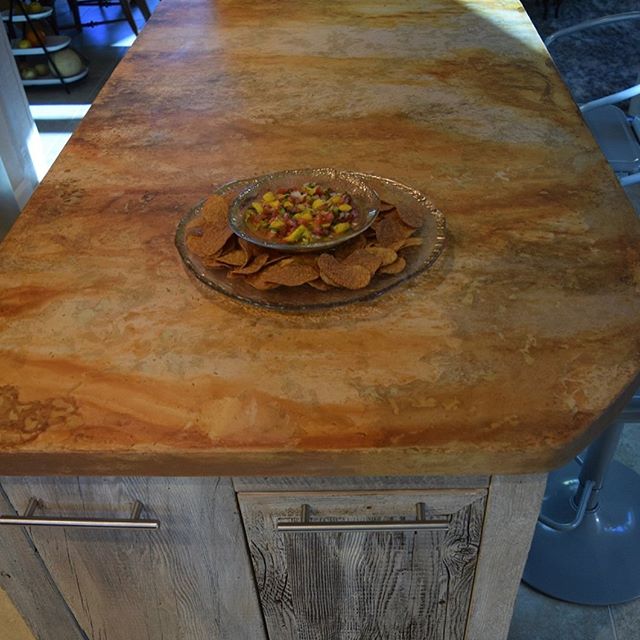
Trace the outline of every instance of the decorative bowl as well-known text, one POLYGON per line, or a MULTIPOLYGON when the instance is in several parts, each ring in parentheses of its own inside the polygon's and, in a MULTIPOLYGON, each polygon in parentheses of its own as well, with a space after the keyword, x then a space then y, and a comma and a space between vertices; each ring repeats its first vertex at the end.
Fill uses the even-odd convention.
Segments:
POLYGON ((308 252, 328 249, 344 242, 360 234, 372 224, 378 213, 380 201, 377 193, 356 174, 331 168, 289 170, 258 177, 234 199, 229 209, 229 224, 235 233, 248 241, 266 248, 289 252, 308 252), (305 184, 309 183, 329 189, 334 192, 348 194, 353 208, 354 219, 349 230, 322 238, 315 236, 298 241, 284 242, 282 238, 268 237, 253 229, 247 218, 247 212, 253 213, 251 208, 253 203, 260 200, 264 194, 270 193, 275 194, 282 190, 301 190, 305 184))

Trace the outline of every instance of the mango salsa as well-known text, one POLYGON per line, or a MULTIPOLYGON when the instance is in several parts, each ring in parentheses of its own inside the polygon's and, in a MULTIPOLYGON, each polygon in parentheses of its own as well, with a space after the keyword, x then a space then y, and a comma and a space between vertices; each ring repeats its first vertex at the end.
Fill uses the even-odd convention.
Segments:
POLYGON ((250 230, 258 236, 264 239, 293 244, 305 244, 332 239, 358 228, 359 222, 358 211, 354 208, 351 196, 347 193, 336 192, 329 187, 306 182, 301 187, 268 191, 255 200, 244 212, 245 221, 250 230))

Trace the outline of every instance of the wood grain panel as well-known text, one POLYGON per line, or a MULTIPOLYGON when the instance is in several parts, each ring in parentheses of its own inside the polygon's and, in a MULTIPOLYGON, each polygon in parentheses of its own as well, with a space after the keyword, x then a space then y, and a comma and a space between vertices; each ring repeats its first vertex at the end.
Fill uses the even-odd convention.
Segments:
POLYGON ((465 640, 503 640, 507 638, 517 592, 530 546, 546 483, 546 473, 523 476, 493 476, 489 492, 482 542, 465 640))
POLYGON ((17 511, 23 510, 30 496, 42 499, 46 514, 100 517, 126 517, 135 498, 146 506, 145 516, 161 520, 160 531, 133 531, 30 528, 29 534, 73 612, 91 640, 265 640, 265 635, 231 480, 216 478, 46 478, 5 478, 1 482, 17 511))
POLYGON ((468 491, 365 493, 240 493, 239 500, 270 640, 455 640, 462 640, 470 598, 484 510, 485 491, 468 491), (310 504, 313 520, 414 520, 417 502, 425 502, 427 518, 449 517, 448 531, 392 532, 278 533, 276 527, 279 520, 300 520, 301 504, 310 504))
MULTIPOLYGON (((38 640, 88 640, 71 612, 24 528, 8 526, 0 526, 0 587, 4 589, 33 632, 38 640)), ((0 514, 15 515, 15 510, 0 486, 0 514)), ((10 639, 6 635, 3 640, 10 639)))
POLYGON ((366 477, 296 477, 252 476, 250 477, 233 477, 233 483, 237 492, 292 491, 349 491, 370 490, 375 491, 429 489, 452 489, 489 487, 489 476, 388 476, 366 477))

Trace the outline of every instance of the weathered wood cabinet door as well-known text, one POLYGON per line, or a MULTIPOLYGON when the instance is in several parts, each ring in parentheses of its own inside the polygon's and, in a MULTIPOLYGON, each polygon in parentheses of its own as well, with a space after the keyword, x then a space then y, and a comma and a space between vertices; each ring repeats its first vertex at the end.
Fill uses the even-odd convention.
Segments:
POLYGON ((473 490, 340 493, 240 493, 238 497, 247 535, 258 588, 270 640, 463 640, 482 528, 486 490, 473 490), (390 521, 406 522, 408 529, 398 531, 380 530, 390 521), (423 521, 440 523, 439 528, 422 530, 411 525, 423 521), (288 524, 302 521, 312 524, 311 530, 292 529, 288 524), (363 530, 326 530, 350 522, 363 530))
MULTIPOLYGON (((158 531, 35 527, 26 528, 51 578, 83 631, 90 640, 266 640, 234 491, 229 479, 213 478, 5 478, 0 482, 17 513, 23 513, 31 496, 41 500, 44 506, 36 515, 106 518, 127 518, 135 499, 145 505, 142 517, 160 520, 158 531)), ((38 578, 19 572, 19 565, 11 580, 29 581, 38 578)), ((41 640, 62 640, 56 629, 51 627, 49 636, 38 635, 41 640)), ((0 545, 4 538, 13 527, 4 526, 0 528, 0 545)))

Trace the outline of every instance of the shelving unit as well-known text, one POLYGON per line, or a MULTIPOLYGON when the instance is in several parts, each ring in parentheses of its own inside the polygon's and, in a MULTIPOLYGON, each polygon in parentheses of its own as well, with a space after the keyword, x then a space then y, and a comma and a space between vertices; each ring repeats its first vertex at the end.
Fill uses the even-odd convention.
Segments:
POLYGON ((53 9, 49 8, 42 12, 34 13, 26 13, 28 14, 19 13, 21 7, 17 7, 18 13, 14 8, 14 14, 11 19, 11 10, 7 9, 0 12, 3 21, 7 22, 20 23, 29 22, 32 20, 40 20, 48 18, 53 14, 53 9))
POLYGON ((53 36, 46 36, 44 40, 44 47, 19 48, 18 44, 21 39, 17 38, 11 40, 11 49, 14 56, 45 55, 45 47, 49 54, 66 48, 70 44, 71 38, 67 36, 51 35, 53 36))
POLYGON ((79 73, 65 77, 59 70, 51 54, 64 49, 70 45, 72 39, 67 36, 57 35, 47 35, 43 37, 40 30, 34 28, 33 23, 42 20, 49 19, 53 13, 53 8, 47 8, 42 11, 29 13, 25 5, 17 0, 12 0, 11 8, 0 12, 0 16, 7 25, 11 42, 12 55, 17 58, 24 56, 43 56, 46 60, 49 73, 31 78, 25 78, 21 71, 22 81, 25 86, 44 86, 61 85, 69 92, 67 85, 84 78, 88 72, 87 64, 79 73), (19 44, 25 37, 27 25, 36 38, 39 46, 21 48, 19 44), (22 25, 22 37, 18 37, 15 25, 22 25))
MULTIPOLYGON (((22 81, 24 86, 51 86, 60 84, 60 79, 52 75, 28 79, 23 79, 22 81)), ((85 67, 81 72, 75 75, 64 77, 64 83, 66 84, 73 83, 85 77, 88 73, 88 67, 85 67)))

